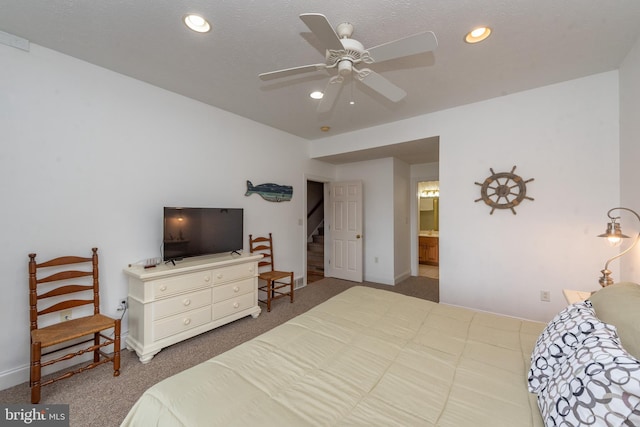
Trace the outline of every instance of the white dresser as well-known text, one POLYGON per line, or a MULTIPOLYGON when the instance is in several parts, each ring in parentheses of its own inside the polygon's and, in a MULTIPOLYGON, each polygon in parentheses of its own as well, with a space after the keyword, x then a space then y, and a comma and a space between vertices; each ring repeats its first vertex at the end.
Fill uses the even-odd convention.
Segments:
POLYGON ((238 319, 250 315, 257 318, 261 311, 257 298, 257 262, 263 255, 244 254, 201 257, 186 260, 176 264, 163 264, 146 270, 141 266, 132 266, 123 270, 129 279, 128 301, 129 311, 129 331, 125 341, 127 349, 136 351, 141 363, 147 363, 163 348, 238 319))

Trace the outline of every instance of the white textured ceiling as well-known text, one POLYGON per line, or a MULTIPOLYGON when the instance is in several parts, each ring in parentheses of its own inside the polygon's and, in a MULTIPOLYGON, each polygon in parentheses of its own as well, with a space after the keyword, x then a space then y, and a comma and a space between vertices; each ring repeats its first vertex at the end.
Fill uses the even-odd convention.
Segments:
POLYGON ((36 44, 47 47, 311 140, 419 115, 571 79, 616 69, 640 35, 640 0, 310 0, 302 1, 280 0, 187 0, 84 1, 78 0, 0 0, 0 30, 25 38, 36 44), (324 53, 317 40, 298 16, 307 12, 322 13, 335 25, 346 20, 355 26, 354 38, 369 47, 427 30, 435 32, 440 45, 434 52, 371 65, 373 69, 404 89, 409 96, 395 105, 360 85, 346 86, 331 113, 317 114, 315 102, 308 97, 308 92, 324 88, 329 76, 327 70, 265 83, 258 78, 258 73, 322 62, 324 53), (182 24, 183 15, 191 12, 199 13, 211 21, 214 30, 206 34, 193 33, 182 24), (477 25, 490 25, 495 33, 485 42, 474 46, 463 43, 463 34, 477 25), (320 131, 323 125, 332 127, 328 134, 320 131), (356 101, 355 106, 347 105, 350 97, 356 101))

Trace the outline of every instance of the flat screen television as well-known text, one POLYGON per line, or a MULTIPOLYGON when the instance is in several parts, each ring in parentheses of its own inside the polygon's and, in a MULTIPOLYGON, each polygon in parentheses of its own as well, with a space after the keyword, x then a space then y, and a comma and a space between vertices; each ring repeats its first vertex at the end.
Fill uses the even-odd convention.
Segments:
POLYGON ((164 207, 163 257, 165 261, 175 261, 183 258, 214 254, 238 252, 243 249, 243 208, 198 208, 164 207))

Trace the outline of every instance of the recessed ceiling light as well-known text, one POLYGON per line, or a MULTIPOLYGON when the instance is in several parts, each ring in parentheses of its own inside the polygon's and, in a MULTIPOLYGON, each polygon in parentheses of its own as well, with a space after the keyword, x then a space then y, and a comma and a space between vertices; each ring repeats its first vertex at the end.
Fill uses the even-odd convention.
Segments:
POLYGON ((194 14, 189 14, 184 16, 184 23, 192 30, 201 33, 205 33, 210 31, 211 27, 209 23, 206 19, 201 16, 194 14))
POLYGON ((319 91, 313 91, 315 92, 311 92, 309 96, 313 99, 322 99, 323 97, 323 92, 319 91))
POLYGON ((492 31, 490 27, 479 27, 466 34, 465 39, 464 37, 465 42, 472 44, 480 42, 484 40, 489 37, 492 31))

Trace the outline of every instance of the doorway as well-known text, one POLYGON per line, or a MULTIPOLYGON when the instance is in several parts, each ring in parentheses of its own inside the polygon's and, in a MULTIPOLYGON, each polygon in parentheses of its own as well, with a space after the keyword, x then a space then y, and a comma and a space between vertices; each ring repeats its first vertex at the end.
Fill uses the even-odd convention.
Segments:
POLYGON ((307 176, 305 190, 306 215, 299 223, 305 227, 304 246, 305 285, 314 281, 320 280, 325 277, 331 277, 358 282, 362 282, 363 278, 362 209, 362 180, 338 182, 307 176))
POLYGON ((418 181, 418 199, 418 275, 434 279, 439 279, 439 248, 440 244, 439 227, 439 181, 418 181))
POLYGON ((306 264, 306 271, 307 283, 311 283, 325 278, 325 243, 324 239, 325 235, 324 230, 324 182, 307 180, 306 197, 306 264))

